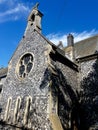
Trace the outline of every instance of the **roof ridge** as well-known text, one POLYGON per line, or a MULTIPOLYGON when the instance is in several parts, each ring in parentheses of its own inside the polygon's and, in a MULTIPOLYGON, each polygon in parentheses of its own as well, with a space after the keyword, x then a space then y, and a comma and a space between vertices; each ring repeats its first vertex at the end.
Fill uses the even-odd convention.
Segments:
POLYGON ((77 44, 83 41, 87 41, 86 40, 94 38, 94 37, 98 37, 98 34, 97 34, 93 36, 91 36, 89 37, 84 39, 74 43, 77 44))

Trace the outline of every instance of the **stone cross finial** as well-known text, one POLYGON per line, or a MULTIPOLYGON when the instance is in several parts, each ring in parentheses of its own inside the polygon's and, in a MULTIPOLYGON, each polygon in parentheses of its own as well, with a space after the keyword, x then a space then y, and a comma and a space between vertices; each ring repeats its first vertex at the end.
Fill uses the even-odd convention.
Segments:
POLYGON ((39 3, 37 2, 33 8, 34 9, 38 9, 39 3))
MULTIPOLYGON (((42 28, 41 30, 41 20, 43 15, 38 9, 39 3, 36 3, 33 7, 31 12, 28 18, 28 23, 27 30, 30 26, 30 29, 32 25, 33 29, 35 29, 40 32, 41 32, 42 28)), ((24 31, 27 32, 27 31, 28 30, 24 31)))

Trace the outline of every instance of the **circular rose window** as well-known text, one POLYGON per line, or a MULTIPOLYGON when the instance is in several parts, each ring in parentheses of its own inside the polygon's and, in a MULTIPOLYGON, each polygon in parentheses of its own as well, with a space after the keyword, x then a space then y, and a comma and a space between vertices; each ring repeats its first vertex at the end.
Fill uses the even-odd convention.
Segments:
POLYGON ((19 72, 19 77, 24 78, 29 74, 33 66, 33 58, 32 54, 28 53, 26 54, 21 58, 19 63, 19 67, 18 72, 19 70, 18 74, 19 72))

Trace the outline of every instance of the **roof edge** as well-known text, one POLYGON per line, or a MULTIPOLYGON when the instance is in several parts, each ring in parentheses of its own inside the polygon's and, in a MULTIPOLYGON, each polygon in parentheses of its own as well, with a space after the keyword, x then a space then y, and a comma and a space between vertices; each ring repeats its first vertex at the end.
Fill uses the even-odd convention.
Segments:
POLYGON ((1 68, 0 71, 0 78, 3 78, 7 76, 8 68, 8 67, 4 68, 1 68))
POLYGON ((59 46, 57 46, 50 41, 35 29, 33 29, 37 32, 38 32, 38 34, 42 36, 42 38, 43 38, 53 47, 54 51, 56 51, 59 56, 63 58, 61 59, 64 59, 64 64, 68 64, 67 65, 69 64, 69 67, 73 69, 78 72, 78 65, 73 62, 67 58, 64 54, 65 54, 65 52, 59 48, 57 47, 59 46))
POLYGON ((92 54, 87 56, 81 57, 76 59, 76 62, 79 62, 77 63, 82 62, 95 59, 98 58, 98 53, 94 54, 92 54))

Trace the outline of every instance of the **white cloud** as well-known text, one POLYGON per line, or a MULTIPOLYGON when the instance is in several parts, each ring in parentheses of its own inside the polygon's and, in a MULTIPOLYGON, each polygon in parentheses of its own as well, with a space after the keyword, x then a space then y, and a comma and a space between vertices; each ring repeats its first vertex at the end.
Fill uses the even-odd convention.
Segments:
MULTIPOLYGON (((95 29, 91 30, 90 32, 86 31, 84 31, 80 33, 72 32, 71 33, 74 37, 74 41, 75 43, 82 40, 95 35, 98 34, 98 30, 97 32, 95 29)), ((69 34, 51 34, 47 35, 47 38, 55 44, 58 45, 59 41, 63 41, 62 42, 65 47, 67 44, 67 35, 69 34)))
POLYGON ((0 0, 0 7, 4 7, 4 9, 0 10, 0 22, 3 22, 13 20, 17 20, 21 18, 25 18, 24 17, 26 18, 30 11, 31 5, 33 4, 32 2, 30 6, 30 4, 27 3, 29 2, 25 3, 15 0, 0 0))
POLYGON ((0 0, 0 4, 4 3, 6 0, 0 0))
POLYGON ((67 35, 65 33, 64 35, 58 34, 50 34, 46 36, 48 37, 47 38, 55 44, 57 45, 59 42, 60 41, 62 41, 64 45, 65 45, 67 41, 66 38, 67 40, 67 35))
POLYGON ((4 12, 0 13, 0 17, 3 17, 8 15, 15 14, 20 12, 24 12, 27 11, 28 13, 29 9, 30 8, 23 6, 25 5, 18 4, 17 7, 16 7, 12 9, 10 9, 4 12))
POLYGON ((4 5, 3 4, 6 6, 10 6, 10 7, 16 3, 17 3, 17 0, 0 0, 0 5, 4 5))

